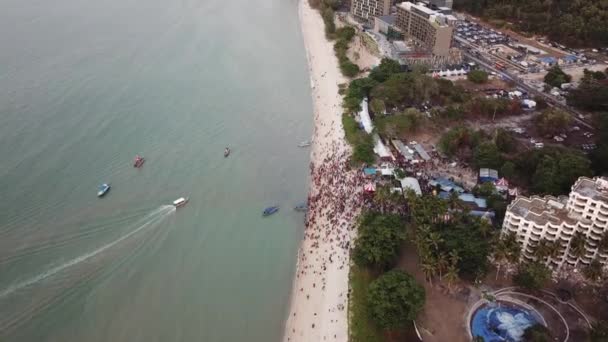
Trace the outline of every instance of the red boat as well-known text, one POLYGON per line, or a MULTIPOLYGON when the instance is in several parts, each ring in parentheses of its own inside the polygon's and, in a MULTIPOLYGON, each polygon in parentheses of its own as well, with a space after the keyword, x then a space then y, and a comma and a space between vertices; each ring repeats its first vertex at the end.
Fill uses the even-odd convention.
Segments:
POLYGON ((145 160, 144 158, 138 155, 135 158, 133 166, 137 168, 139 168, 144 164, 145 160))

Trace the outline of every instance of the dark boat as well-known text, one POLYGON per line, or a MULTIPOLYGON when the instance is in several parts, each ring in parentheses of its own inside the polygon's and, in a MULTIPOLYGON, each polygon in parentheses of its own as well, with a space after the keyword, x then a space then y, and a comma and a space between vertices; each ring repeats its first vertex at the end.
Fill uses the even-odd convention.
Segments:
POLYGON ((139 168, 144 164, 145 160, 146 159, 138 155, 136 155, 133 166, 136 168, 139 168))
POLYGON ((303 212, 308 211, 308 205, 305 203, 300 203, 294 207, 294 210, 303 212))
POLYGON ((269 207, 263 210, 263 216, 268 216, 273 214, 279 211, 279 206, 271 206, 273 207, 269 207))
POLYGON ((99 197, 103 197, 110 189, 111 188, 109 184, 105 183, 103 183, 98 187, 98 191, 97 196, 99 197))
POLYGON ((231 152, 230 148, 226 147, 224 151, 224 157, 228 157, 229 156, 231 152))

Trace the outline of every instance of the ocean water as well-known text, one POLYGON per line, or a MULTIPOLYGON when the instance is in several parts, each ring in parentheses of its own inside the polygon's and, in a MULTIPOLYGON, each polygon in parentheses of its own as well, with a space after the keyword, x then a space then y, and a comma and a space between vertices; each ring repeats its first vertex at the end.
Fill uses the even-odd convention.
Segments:
POLYGON ((310 138, 312 131, 312 109, 305 55, 298 21, 296 0, 234 1, 206 0, 98 0, 0 0, 0 341, 279 341, 287 313, 296 254, 303 228, 303 215, 291 209, 307 196, 309 151, 296 147, 299 142, 310 138), (263 207, 279 203, 281 210, 272 217, 261 218, 263 207), (107 181, 113 186, 105 198, 96 198, 97 185, 107 181), (168 204, 182 195, 191 198, 187 206, 176 210, 168 204), (132 168, 134 154, 142 154, 147 161, 141 169, 132 168), (224 146, 231 146, 232 154, 224 159, 224 146))

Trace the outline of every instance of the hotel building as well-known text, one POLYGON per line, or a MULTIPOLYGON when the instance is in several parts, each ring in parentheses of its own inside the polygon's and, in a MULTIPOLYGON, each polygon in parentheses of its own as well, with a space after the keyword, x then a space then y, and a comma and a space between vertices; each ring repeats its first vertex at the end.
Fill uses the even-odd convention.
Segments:
POLYGON ((404 2, 397 5, 397 15, 396 26, 403 32, 405 36, 413 39, 428 49, 433 54, 439 56, 448 56, 452 44, 453 32, 453 25, 456 19, 453 15, 447 15, 438 11, 433 10, 421 4, 415 4, 411 2, 404 2))
POLYGON ((608 178, 598 177, 592 179, 585 177, 580 177, 572 187, 569 196, 554 197, 550 196, 543 197, 533 196, 529 198, 525 197, 518 197, 508 206, 502 229, 502 234, 512 232, 516 234, 518 242, 522 245, 522 260, 527 261, 535 260, 534 248, 541 240, 545 239, 558 242, 561 248, 558 256, 549 260, 549 267, 559 268, 564 265, 573 266, 588 265, 595 257, 605 266, 608 260, 608 251, 598 249, 599 243, 608 229, 608 178), (585 253, 580 259, 570 253, 570 242, 577 231, 585 237, 585 253))
POLYGON ((367 20, 372 21, 376 17, 385 16, 389 14, 391 4, 391 0, 351 0, 351 13, 356 17, 367 20))

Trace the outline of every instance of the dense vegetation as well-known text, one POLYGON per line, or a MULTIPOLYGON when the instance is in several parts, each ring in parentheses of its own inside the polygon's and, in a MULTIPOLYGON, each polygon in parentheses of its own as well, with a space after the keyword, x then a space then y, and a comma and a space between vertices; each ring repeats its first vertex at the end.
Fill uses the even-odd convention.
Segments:
POLYGON ((529 263, 526 263, 519 266, 517 274, 513 278, 514 283, 517 285, 527 289, 536 290, 543 288, 547 284, 550 279, 551 273, 547 266, 541 263, 537 262, 533 262, 529 263))
MULTIPOLYGON (((438 146, 441 151, 450 157, 455 156, 478 167, 488 167, 498 169, 502 176, 508 177, 510 181, 529 188, 533 193, 558 195, 568 193, 571 186, 579 176, 592 176, 591 162, 586 156, 577 151, 565 148, 549 147, 521 152, 516 150, 516 143, 510 133, 500 129, 490 136, 481 131, 475 131, 467 127, 459 126, 451 129, 442 135, 438 146)), ((540 115, 539 122, 546 123, 543 129, 547 130, 553 128, 556 133, 562 126, 562 121, 567 119, 553 119, 554 115, 560 116, 561 111, 556 115, 554 108, 540 115)), ((603 166, 607 164, 606 160, 597 157, 597 164, 603 166)), ((608 153, 608 149, 601 149, 608 153)))
POLYGON ((468 73, 467 78, 470 81, 474 83, 480 84, 485 83, 488 81, 488 73, 482 70, 473 70, 468 73))
POLYGON ((425 299, 425 295, 424 288, 416 282, 412 276, 400 270, 392 270, 372 282, 369 288, 368 298, 369 302, 371 318, 379 327, 385 330, 391 330, 405 327, 410 321, 415 319, 424 305, 425 299))
POLYGON ((608 81, 606 73, 598 72, 593 72, 585 70, 584 76, 581 81, 578 87, 570 92, 567 98, 569 104, 582 109, 593 111, 608 111, 608 81))
POLYGON ((398 215, 390 214, 383 214, 372 212, 365 212, 360 218, 360 222, 358 226, 358 236, 356 242, 356 246, 353 253, 353 260, 359 266, 380 269, 384 269, 391 265, 395 260, 405 236, 402 219, 398 215))
POLYGON ((546 109, 539 114, 535 119, 535 124, 536 128, 540 134, 545 135, 554 135, 565 132, 570 125, 572 121, 572 116, 568 113, 554 107, 546 109))
POLYGON ((539 0, 502 0, 498 1, 478 0, 454 0, 455 9, 465 10, 472 14, 492 19, 496 19, 510 22, 514 24, 516 29, 525 32, 548 35, 551 39, 575 46, 586 45, 608 45, 608 2, 593 0, 555 0, 551 1, 539 0))
POLYGON ((541 324, 536 324, 525 329, 523 339, 523 340, 527 342, 549 342, 554 341, 548 328, 541 324))
POLYGON ((569 83, 572 79, 571 75, 565 73, 560 67, 556 65, 550 68, 544 78, 544 82, 548 85, 552 87, 559 87, 565 83, 569 83))

